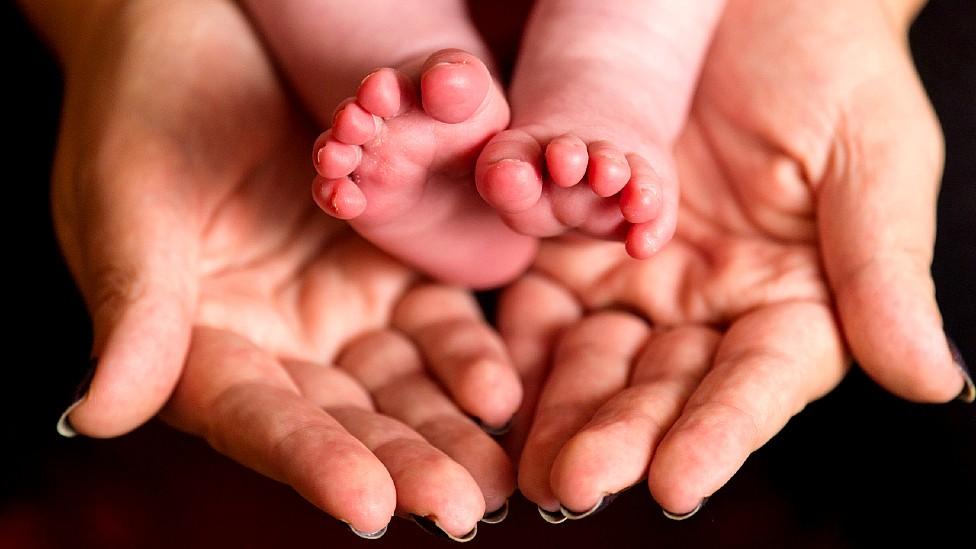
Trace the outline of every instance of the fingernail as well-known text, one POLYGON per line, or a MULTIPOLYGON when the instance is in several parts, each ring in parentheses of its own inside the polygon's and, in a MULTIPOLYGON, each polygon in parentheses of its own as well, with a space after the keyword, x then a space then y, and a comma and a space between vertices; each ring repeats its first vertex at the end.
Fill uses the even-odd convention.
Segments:
POLYGON ((481 521, 488 524, 496 524, 500 523, 506 519, 509 511, 509 503, 507 499, 502 506, 496 510, 485 514, 482 518, 481 521))
POLYGON ((682 514, 678 514, 672 513, 662 508, 662 511, 665 517, 672 520, 679 521, 685 520, 693 516, 698 513, 703 506, 708 500, 708 498, 703 498, 695 508, 689 512, 682 514))
POLYGON ((618 492, 614 494, 608 494, 603 496, 588 510, 580 513, 574 512, 560 505, 560 512, 568 519, 573 520, 579 520, 600 512, 608 506, 618 496, 618 492))
POLYGON ((92 357, 89 361, 89 366, 75 392, 72 404, 63 412, 58 421, 56 428, 58 433, 62 436, 68 438, 72 438, 78 435, 77 431, 71 425, 69 417, 71 412, 87 398, 87 394, 93 377, 98 360, 97 357, 92 357))
POLYGON ((964 382, 962 390, 956 399, 966 403, 972 403, 976 398, 976 387, 970 374, 960 351, 952 339, 947 337, 948 345, 952 354, 953 360, 963 377, 964 382))
POLYGON ((545 509, 541 507, 538 507, 538 511, 541 517, 547 522, 554 524, 559 524, 565 521, 567 518, 561 510, 554 511, 550 511, 545 509))
POLYGON ((409 514, 412 520, 425 531, 435 536, 463 543, 473 540, 477 533, 477 525, 470 531, 466 534, 460 537, 454 536, 442 529, 433 519, 413 514, 409 514))
POLYGON ((373 540, 374 539, 379 539, 387 532, 388 526, 385 526, 378 530, 374 532, 364 532, 360 531, 355 528, 350 524, 349 527, 352 532, 356 535, 361 538, 373 540))
POLYGON ((470 416, 473 421, 486 433, 492 436, 500 436, 508 433, 512 429, 513 420, 510 419, 502 425, 497 427, 491 426, 485 423, 479 418, 475 416, 470 416))

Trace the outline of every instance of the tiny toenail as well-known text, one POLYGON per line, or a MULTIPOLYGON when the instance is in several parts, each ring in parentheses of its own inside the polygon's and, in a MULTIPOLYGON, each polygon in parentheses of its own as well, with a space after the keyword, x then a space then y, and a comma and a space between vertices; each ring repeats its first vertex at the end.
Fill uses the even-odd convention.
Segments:
POLYGON ((579 513, 572 511, 561 505, 560 508, 561 513, 568 519, 573 520, 579 520, 588 517, 605 509, 619 494, 608 494, 601 497, 589 510, 579 513))
POLYGON ((566 516, 561 510, 551 511, 545 509, 541 507, 538 507, 538 511, 541 517, 547 522, 554 524, 559 524, 567 520, 566 516))
POLYGON ((413 521, 424 530, 434 536, 462 543, 470 541, 474 539, 477 533, 477 524, 467 533, 460 537, 452 535, 441 528, 433 518, 411 514, 410 516, 413 521))
POLYGON ((703 498, 696 507, 687 513, 681 514, 672 513, 662 508, 662 514, 669 519, 676 521, 681 521, 690 518, 699 512, 703 506, 708 500, 708 498, 703 498))
POLYGON ((947 337, 947 341, 951 352, 954 363, 959 370, 963 378, 963 387, 956 399, 965 403, 972 403, 976 398, 976 387, 970 374, 960 351, 952 339, 947 337))
POLYGON ((367 73, 361 80, 359 86, 361 87, 370 77, 379 72, 383 69, 381 68, 377 68, 367 73))
POLYGON ((507 499, 503 505, 496 510, 485 514, 482 518, 481 521, 488 524, 497 524, 502 522, 507 518, 509 510, 509 503, 507 499))

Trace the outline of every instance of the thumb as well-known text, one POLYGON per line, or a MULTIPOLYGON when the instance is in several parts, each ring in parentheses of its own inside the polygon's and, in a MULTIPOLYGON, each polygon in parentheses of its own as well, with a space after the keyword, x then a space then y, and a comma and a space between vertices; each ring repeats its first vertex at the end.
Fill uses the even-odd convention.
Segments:
POLYGON ((124 166, 97 177, 61 177, 56 166, 52 202, 57 233, 63 250, 92 317, 94 338, 89 386, 80 388, 76 399, 60 418, 57 432, 69 437, 79 433, 95 437, 111 437, 126 433, 153 417, 167 400, 178 379, 187 352, 197 292, 194 266, 198 240, 177 194, 181 183, 167 170, 146 168, 160 163, 158 157, 145 161, 137 154, 123 159, 124 166))
POLYGON ((941 133, 920 84, 906 59, 904 65, 873 87, 863 89, 850 106, 832 161, 835 171, 818 189, 818 215, 825 265, 836 299, 841 322, 855 359, 872 378, 897 395, 918 402, 944 402, 956 397, 972 401, 972 383, 958 358, 954 358, 943 329, 930 271, 935 233, 936 202, 943 157, 941 133))

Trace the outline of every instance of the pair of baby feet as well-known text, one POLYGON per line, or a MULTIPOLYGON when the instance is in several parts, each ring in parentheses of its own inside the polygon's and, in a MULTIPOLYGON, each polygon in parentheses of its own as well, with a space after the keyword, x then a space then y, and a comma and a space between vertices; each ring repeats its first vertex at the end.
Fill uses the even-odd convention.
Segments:
POLYGON ((566 86, 562 96, 538 98, 558 107, 542 109, 537 118, 531 112, 517 113, 517 126, 509 127, 510 109, 504 93, 481 60, 462 50, 445 50, 396 68, 381 68, 364 77, 356 94, 337 106, 332 127, 316 140, 312 158, 318 175, 313 184, 313 198, 326 213, 349 222, 361 235, 390 253, 440 279, 474 287, 497 286, 518 275, 533 259, 537 237, 555 236, 575 229, 592 236, 623 240, 630 255, 640 259, 651 255, 670 239, 675 229, 678 193, 674 178, 660 176, 660 151, 627 149, 622 143, 633 143, 640 117, 626 128, 603 114, 614 108, 586 109, 588 90, 566 86))

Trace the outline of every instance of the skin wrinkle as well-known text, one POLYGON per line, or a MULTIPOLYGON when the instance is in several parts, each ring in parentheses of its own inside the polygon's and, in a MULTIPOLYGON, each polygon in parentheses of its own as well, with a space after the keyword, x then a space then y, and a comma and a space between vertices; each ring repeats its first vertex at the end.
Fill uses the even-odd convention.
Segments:
MULTIPOLYGON (((728 186, 735 201, 739 206, 738 210, 744 214, 752 227, 758 228, 761 234, 780 244, 793 244, 797 240, 790 230, 784 231, 790 236, 782 236, 778 227, 771 227, 765 222, 766 216, 760 214, 756 208, 762 206, 745 201, 743 191, 728 164, 728 160, 716 151, 722 150, 717 146, 715 136, 709 129, 710 125, 700 125, 700 133, 704 138, 705 144, 712 152, 712 157, 716 159, 716 165, 719 171, 721 178, 732 183, 728 186)), ((775 214, 779 214, 786 221, 792 221, 796 218, 796 214, 765 204, 767 208, 775 214)), ((762 145, 769 151, 771 141, 765 140, 762 145)), ((798 164, 794 156, 783 155, 792 162, 798 164)), ((812 240, 816 237, 812 235, 808 238, 812 240)), ((757 142, 757 138, 752 139, 757 142)), ((808 213, 813 214, 812 210, 808 213)))

